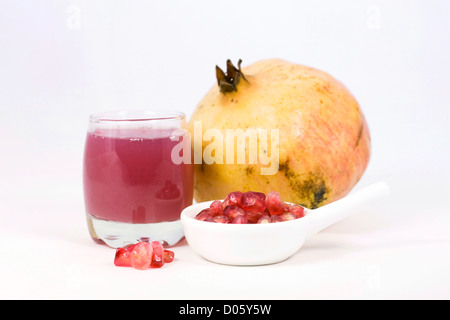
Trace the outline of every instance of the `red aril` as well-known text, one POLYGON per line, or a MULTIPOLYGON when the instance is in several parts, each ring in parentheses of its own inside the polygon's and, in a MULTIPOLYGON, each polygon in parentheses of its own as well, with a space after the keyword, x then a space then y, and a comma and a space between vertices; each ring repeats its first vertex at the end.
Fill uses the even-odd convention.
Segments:
POLYGON ((151 257, 150 267, 155 268, 159 268, 163 266, 164 264, 164 249, 162 245, 159 241, 152 241, 151 244, 152 250, 153 248, 153 253, 151 257))
POLYGON ((251 191, 249 192, 251 193, 259 198, 264 201, 266 197, 267 196, 263 193, 261 192, 257 192, 251 191))
POLYGON ((210 214, 213 218, 216 216, 223 215, 223 209, 222 202, 218 200, 212 202, 209 209, 210 209, 210 214))
POLYGON ((230 205, 230 206, 225 207, 224 211, 224 215, 228 216, 229 220, 232 221, 239 215, 244 215, 245 213, 245 211, 239 207, 234 205, 230 205))
POLYGON ((288 211, 288 205, 284 202, 281 199, 280 194, 274 191, 272 191, 267 194, 265 201, 268 210, 271 215, 279 215, 284 213, 288 211))
POLYGON ((239 215, 231 222, 234 224, 246 224, 248 223, 247 218, 243 215, 239 215))
POLYGON ((224 215, 219 215, 214 217, 213 216, 213 221, 216 223, 228 223, 229 221, 229 220, 228 216, 224 215))
POLYGON ((249 224, 250 223, 257 223, 259 219, 263 216, 263 213, 261 212, 245 212, 245 216, 247 219, 249 224))
POLYGON ((163 257, 164 263, 169 263, 173 261, 174 259, 174 252, 170 250, 164 250, 163 253, 163 257))
POLYGON ((274 223, 282 222, 284 221, 282 217, 279 215, 275 215, 271 216, 271 221, 274 223))
POLYGON ((136 244, 129 245, 121 248, 117 248, 114 261, 115 266, 128 267, 132 267, 136 269, 144 270, 150 268, 158 268, 164 265, 164 263, 171 263, 174 259, 174 252, 170 250, 165 250, 161 243, 158 241, 154 241, 150 243, 146 241, 143 241, 136 244))
POLYGON ((114 260, 114 264, 117 266, 126 267, 131 267, 130 255, 136 244, 131 244, 129 245, 121 248, 117 248, 114 260))
POLYGON ((218 200, 212 201, 209 207, 201 211, 194 217, 198 220, 219 223, 249 224, 278 222, 287 221, 303 217, 305 214, 305 208, 296 204, 290 204, 282 201, 280 194, 274 191, 269 192, 266 197, 264 193, 252 191, 248 191, 244 193, 238 191, 228 194, 223 202, 218 200))
POLYGON ((239 191, 235 191, 237 192, 233 192, 229 193, 223 202, 223 208, 227 207, 228 206, 240 206, 242 201, 243 193, 239 191))
POLYGON ((136 269, 143 270, 148 269, 152 260, 152 256, 153 250, 152 246, 147 242, 140 242, 135 245, 130 254, 130 262, 132 267, 136 269))
POLYGON ((300 218, 304 217, 305 213, 304 211, 304 207, 301 207, 303 206, 292 204, 294 205, 290 205, 288 209, 289 212, 294 214, 297 218, 300 218))
POLYGON ((247 212, 257 212, 264 213, 264 212, 266 208, 265 199, 265 195, 262 193, 258 192, 248 191, 243 194, 242 199, 241 208, 243 209, 247 212))
POLYGON ((201 211, 201 212, 197 214, 195 218, 198 220, 202 221, 213 222, 212 216, 210 214, 210 208, 208 208, 201 211))
POLYGON ((272 221, 271 222, 271 217, 267 215, 262 215, 264 216, 261 216, 257 222, 257 223, 262 224, 267 223, 271 223, 272 221))
POLYGON ((297 219, 297 217, 294 213, 288 212, 284 213, 279 216, 281 217, 283 221, 288 221, 292 220, 297 219))

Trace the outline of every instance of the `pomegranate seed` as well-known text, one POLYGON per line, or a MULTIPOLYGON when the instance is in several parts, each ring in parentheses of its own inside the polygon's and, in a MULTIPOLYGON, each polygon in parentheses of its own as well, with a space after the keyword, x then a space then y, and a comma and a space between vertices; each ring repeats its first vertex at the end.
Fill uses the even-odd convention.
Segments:
POLYGON ((247 224, 247 218, 243 215, 239 215, 231 222, 234 224, 247 224))
POLYGON ((271 216, 271 221, 274 223, 282 222, 284 221, 280 215, 273 215, 275 216, 271 216))
POLYGON ((229 220, 232 221, 239 215, 244 215, 245 213, 245 211, 237 206, 232 205, 230 206, 225 207, 224 211, 224 215, 228 216, 229 220))
POLYGON ((151 248, 153 249, 153 253, 151 257, 151 261, 149 265, 150 267, 155 268, 159 268, 163 266, 164 264, 164 249, 162 245, 159 241, 152 241, 151 244, 151 248))
POLYGON ((152 256, 153 250, 152 246, 147 242, 138 242, 133 249, 130 254, 130 258, 131 266, 135 268, 136 269, 143 270, 148 269, 152 260, 152 256))
POLYGON ((213 218, 216 216, 223 215, 223 209, 222 202, 218 200, 214 201, 213 201, 210 206, 210 214, 213 218))
POLYGON ((251 193, 259 198, 264 201, 265 201, 266 196, 265 194, 261 192, 257 192, 251 191, 251 193))
POLYGON ((246 212, 245 215, 248 221, 248 223, 257 223, 259 219, 263 216, 263 213, 259 212, 246 212))
POLYGON ((114 260, 114 264, 117 266, 126 267, 131 267, 130 255, 136 244, 131 244, 129 245, 121 248, 117 248, 114 260))
POLYGON ((289 208, 289 212, 295 214, 297 218, 300 218, 304 217, 305 213, 304 211, 304 207, 303 207, 299 205, 290 205, 289 208))
POLYGON ((163 257, 164 263, 169 263, 173 261, 174 259, 174 252, 169 250, 164 250, 163 253, 163 257))
POLYGON ((297 219, 297 217, 294 213, 288 212, 287 213, 283 213, 283 214, 279 216, 281 217, 283 221, 288 221, 292 220, 297 219))
POLYGON ((223 202, 223 208, 224 208, 228 206, 240 206, 242 201, 243 193, 239 191, 235 191, 237 192, 233 192, 229 193, 223 202))
POLYGON ((219 215, 214 217, 213 216, 213 221, 217 223, 228 223, 229 221, 229 220, 228 216, 224 215, 219 215))
POLYGON ((221 223, 249 224, 278 222, 287 221, 303 217, 305 213, 304 207, 294 204, 289 204, 281 200, 281 195, 275 191, 268 192, 267 197, 263 192, 249 191, 243 193, 239 191, 235 191, 228 194, 223 202, 218 200, 211 202, 210 207, 201 211, 195 218, 198 220, 221 223))
POLYGON ((195 219, 202 221, 212 222, 213 220, 210 214, 210 208, 208 208, 203 210, 198 214, 196 215, 195 219))
POLYGON ((266 208, 265 199, 265 195, 262 193, 250 191, 249 192, 245 192, 242 198, 242 200, 241 207, 247 212, 257 212, 264 213, 266 208))
POLYGON ((288 205, 284 202, 281 199, 280 194, 274 191, 270 191, 267 195, 265 202, 269 212, 272 215, 279 215, 284 213, 288 211, 288 205))
POLYGON ((266 223, 271 223, 272 221, 271 222, 271 217, 267 215, 262 215, 264 216, 261 216, 257 222, 257 223, 261 224, 266 223))
POLYGON ((211 213, 211 209, 210 208, 206 208, 206 209, 201 210, 199 214, 202 213, 206 213, 210 215, 211 213))

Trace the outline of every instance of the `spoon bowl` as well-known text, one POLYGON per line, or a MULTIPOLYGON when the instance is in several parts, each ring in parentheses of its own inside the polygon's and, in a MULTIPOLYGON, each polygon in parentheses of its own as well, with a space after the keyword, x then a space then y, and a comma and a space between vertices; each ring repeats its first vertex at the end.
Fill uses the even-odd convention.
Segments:
POLYGON ((180 215, 186 240, 191 248, 202 257, 212 262, 230 265, 262 265, 280 262, 290 257, 299 250, 307 239, 323 229, 355 213, 360 212, 362 208, 388 194, 389 186, 384 182, 379 182, 334 202, 313 210, 305 209, 305 216, 301 218, 277 223, 255 224, 227 224, 208 222, 196 220, 195 216, 202 210, 209 207, 212 201, 198 203, 185 208, 180 215))

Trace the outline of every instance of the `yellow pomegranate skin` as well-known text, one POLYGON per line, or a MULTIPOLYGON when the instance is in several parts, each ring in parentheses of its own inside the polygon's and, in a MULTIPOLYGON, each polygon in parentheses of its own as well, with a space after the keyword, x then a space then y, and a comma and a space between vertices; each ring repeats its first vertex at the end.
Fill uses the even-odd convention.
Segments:
MULTIPOLYGON (((194 164, 194 198, 198 202, 224 198, 229 192, 238 191, 279 192, 283 200, 303 205, 308 208, 316 208, 341 198, 348 194, 359 180, 367 167, 370 156, 370 135, 367 123, 357 101, 343 84, 325 72, 306 66, 278 59, 260 60, 241 69, 246 79, 241 79, 236 87, 236 91, 222 93, 216 83, 198 104, 191 117, 188 125, 191 137, 194 137, 194 122, 201 121, 202 134, 212 128, 219 129, 225 137, 225 129, 244 129, 252 128, 279 129, 279 144, 278 171, 271 175, 262 175, 260 168, 268 166, 260 163, 248 164, 227 163, 223 153, 223 164, 194 164)), ((194 139, 192 139, 192 151, 198 155, 212 142, 202 141, 202 149, 194 148, 194 139)))

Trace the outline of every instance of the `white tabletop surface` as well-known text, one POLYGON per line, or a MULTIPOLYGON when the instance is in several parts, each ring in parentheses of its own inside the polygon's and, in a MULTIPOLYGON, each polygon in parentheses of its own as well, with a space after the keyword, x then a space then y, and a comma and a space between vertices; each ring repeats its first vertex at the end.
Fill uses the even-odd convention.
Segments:
POLYGON ((139 270, 115 267, 113 261, 115 249, 95 244, 89 237, 84 217, 81 192, 63 186, 63 181, 57 189, 45 184, 31 197, 20 192, 2 201, 2 211, 9 214, 3 215, 0 230, 0 280, 2 287, 0 298, 9 299, 188 299, 396 299, 449 298, 450 292, 450 236, 448 230, 450 219, 443 194, 430 189, 423 193, 410 181, 403 183, 391 183, 392 193, 386 200, 315 235, 295 254, 287 260, 273 265, 246 267, 220 265, 205 260, 194 252, 184 240, 172 248, 175 253, 175 260, 159 269, 139 270), (436 199, 435 203, 422 203, 420 199, 436 199))
POLYGON ((447 15, 450 3, 443 1, 364 1, 278 2, 259 1, 257 15, 253 3, 232 0, 226 3, 196 0, 182 5, 171 1, 88 2, 84 1, 58 2, 53 1, 5 2, 0 5, 0 39, 0 151, 0 299, 450 299, 450 169, 448 84, 450 71, 448 31, 450 27, 447 15), (95 244, 89 237, 85 219, 81 178, 83 146, 88 114, 95 112, 120 108, 162 107, 179 109, 189 116, 201 98, 214 83, 214 65, 224 66, 227 58, 244 60, 244 64, 273 56, 324 69, 345 83, 357 98, 368 121, 372 139, 372 155, 368 169, 354 190, 378 181, 387 181, 391 187, 390 198, 315 235, 290 259, 273 265, 246 267, 220 265, 203 260, 183 241, 174 247, 175 260, 161 269, 137 270, 113 266, 114 249, 95 244), (239 32, 230 45, 230 30, 224 26, 239 26, 239 32))

